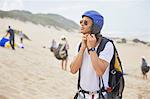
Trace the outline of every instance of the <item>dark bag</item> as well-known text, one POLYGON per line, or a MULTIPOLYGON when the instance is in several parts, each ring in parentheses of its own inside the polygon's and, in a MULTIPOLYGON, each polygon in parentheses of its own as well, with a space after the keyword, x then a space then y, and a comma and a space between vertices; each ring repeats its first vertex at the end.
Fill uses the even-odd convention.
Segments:
POLYGON ((55 57, 59 60, 63 60, 67 58, 67 49, 66 51, 65 46, 67 45, 61 44, 60 43, 58 47, 54 52, 55 57))
MULTIPOLYGON (((109 77, 109 81, 108 83, 110 88, 108 89, 110 90, 105 90, 105 86, 103 81, 103 77, 102 79, 101 77, 103 86, 101 89, 101 92, 107 92, 108 94, 108 99, 122 99, 122 95, 124 88, 125 84, 123 74, 122 66, 118 53, 114 44, 113 41, 104 37, 102 37, 102 39, 97 49, 97 54, 99 57, 100 52, 103 51, 107 42, 111 42, 113 45, 114 49, 114 53, 110 63, 109 77)), ((79 69, 78 84, 78 91, 81 86, 80 85, 80 71, 79 69)), ((99 93, 99 97, 102 97, 99 99, 105 99, 103 95, 101 94, 103 93, 99 93)), ((78 50, 79 52, 81 45, 80 43, 78 50)), ((76 99, 76 98, 78 94, 78 93, 76 94, 74 99, 76 99)), ((99 79, 100 81, 100 78, 99 79)), ((99 85, 100 87, 100 84, 99 85)))
POLYGON ((100 47, 96 50, 98 50, 97 53, 99 57, 100 52, 104 50, 102 49, 104 49, 106 44, 108 41, 112 43, 114 48, 114 53, 110 63, 109 78, 108 85, 109 83, 109 87, 106 91, 105 89, 105 86, 103 81, 103 77, 102 79, 102 83, 103 85, 102 89, 103 91, 108 93, 108 99, 122 99, 122 95, 124 88, 125 84, 123 75, 123 71, 121 61, 118 54, 117 50, 112 40, 108 39, 104 37, 103 36, 100 47))

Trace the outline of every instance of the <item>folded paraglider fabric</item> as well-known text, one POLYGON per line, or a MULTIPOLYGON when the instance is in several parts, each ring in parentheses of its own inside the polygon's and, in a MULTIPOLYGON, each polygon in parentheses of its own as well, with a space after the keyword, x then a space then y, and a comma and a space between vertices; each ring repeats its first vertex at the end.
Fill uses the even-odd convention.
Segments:
POLYGON ((9 42, 9 39, 4 37, 0 40, 0 46, 3 47, 10 47, 9 44, 10 46, 9 42))

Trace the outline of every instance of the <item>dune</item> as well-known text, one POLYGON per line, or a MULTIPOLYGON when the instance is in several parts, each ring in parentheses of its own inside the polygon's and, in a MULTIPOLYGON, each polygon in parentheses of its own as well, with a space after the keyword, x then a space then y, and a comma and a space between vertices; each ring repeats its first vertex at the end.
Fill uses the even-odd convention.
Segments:
MULTIPOLYGON (((15 29, 21 30, 28 35, 32 41, 24 40, 25 49, 16 48, 15 52, 13 50, 0 47, 0 99, 72 99, 77 89, 77 80, 78 74, 73 75, 69 71, 69 65, 73 58, 77 49, 77 45, 81 38, 79 33, 74 33, 68 32, 62 29, 58 30, 53 27, 50 28, 28 22, 23 22, 13 19, 5 18, 0 20, 0 37, 3 37, 9 24, 15 29), (69 61, 67 71, 61 70, 60 63, 49 50, 50 43, 54 38, 58 43, 62 34, 63 35, 67 36, 68 42, 70 46, 69 53, 69 61), (43 48, 44 45, 47 48, 43 48)), ((149 99, 150 97, 149 92, 150 94, 150 73, 148 73, 148 80, 143 80, 142 75, 140 70, 141 60, 141 56, 145 56, 148 60, 147 60, 150 64, 150 47, 140 44, 136 44, 132 42, 131 43, 121 44, 116 44, 116 46, 120 55, 125 72, 129 75, 125 75, 125 82, 126 80, 125 90, 123 94, 123 99, 149 99)), ((19 42, 19 38, 20 37, 16 36, 16 42, 19 42)))

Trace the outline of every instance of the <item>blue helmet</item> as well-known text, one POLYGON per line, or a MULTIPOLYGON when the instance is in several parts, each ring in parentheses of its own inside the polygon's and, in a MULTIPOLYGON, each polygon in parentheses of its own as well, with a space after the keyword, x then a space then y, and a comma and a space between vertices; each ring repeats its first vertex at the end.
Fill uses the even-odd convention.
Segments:
POLYGON ((104 23, 104 19, 102 15, 96 11, 92 10, 88 10, 90 11, 86 11, 82 16, 82 19, 85 15, 86 16, 92 19, 93 23, 91 30, 92 30, 92 33, 96 34, 100 34, 102 28, 104 23))

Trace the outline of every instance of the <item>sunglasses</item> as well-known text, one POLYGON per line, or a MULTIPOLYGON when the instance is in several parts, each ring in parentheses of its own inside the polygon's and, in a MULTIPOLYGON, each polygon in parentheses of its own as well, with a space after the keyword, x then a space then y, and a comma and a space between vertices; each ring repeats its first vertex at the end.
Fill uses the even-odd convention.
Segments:
POLYGON ((87 20, 80 20, 80 24, 84 23, 82 24, 87 25, 88 25, 88 24, 87 20))

